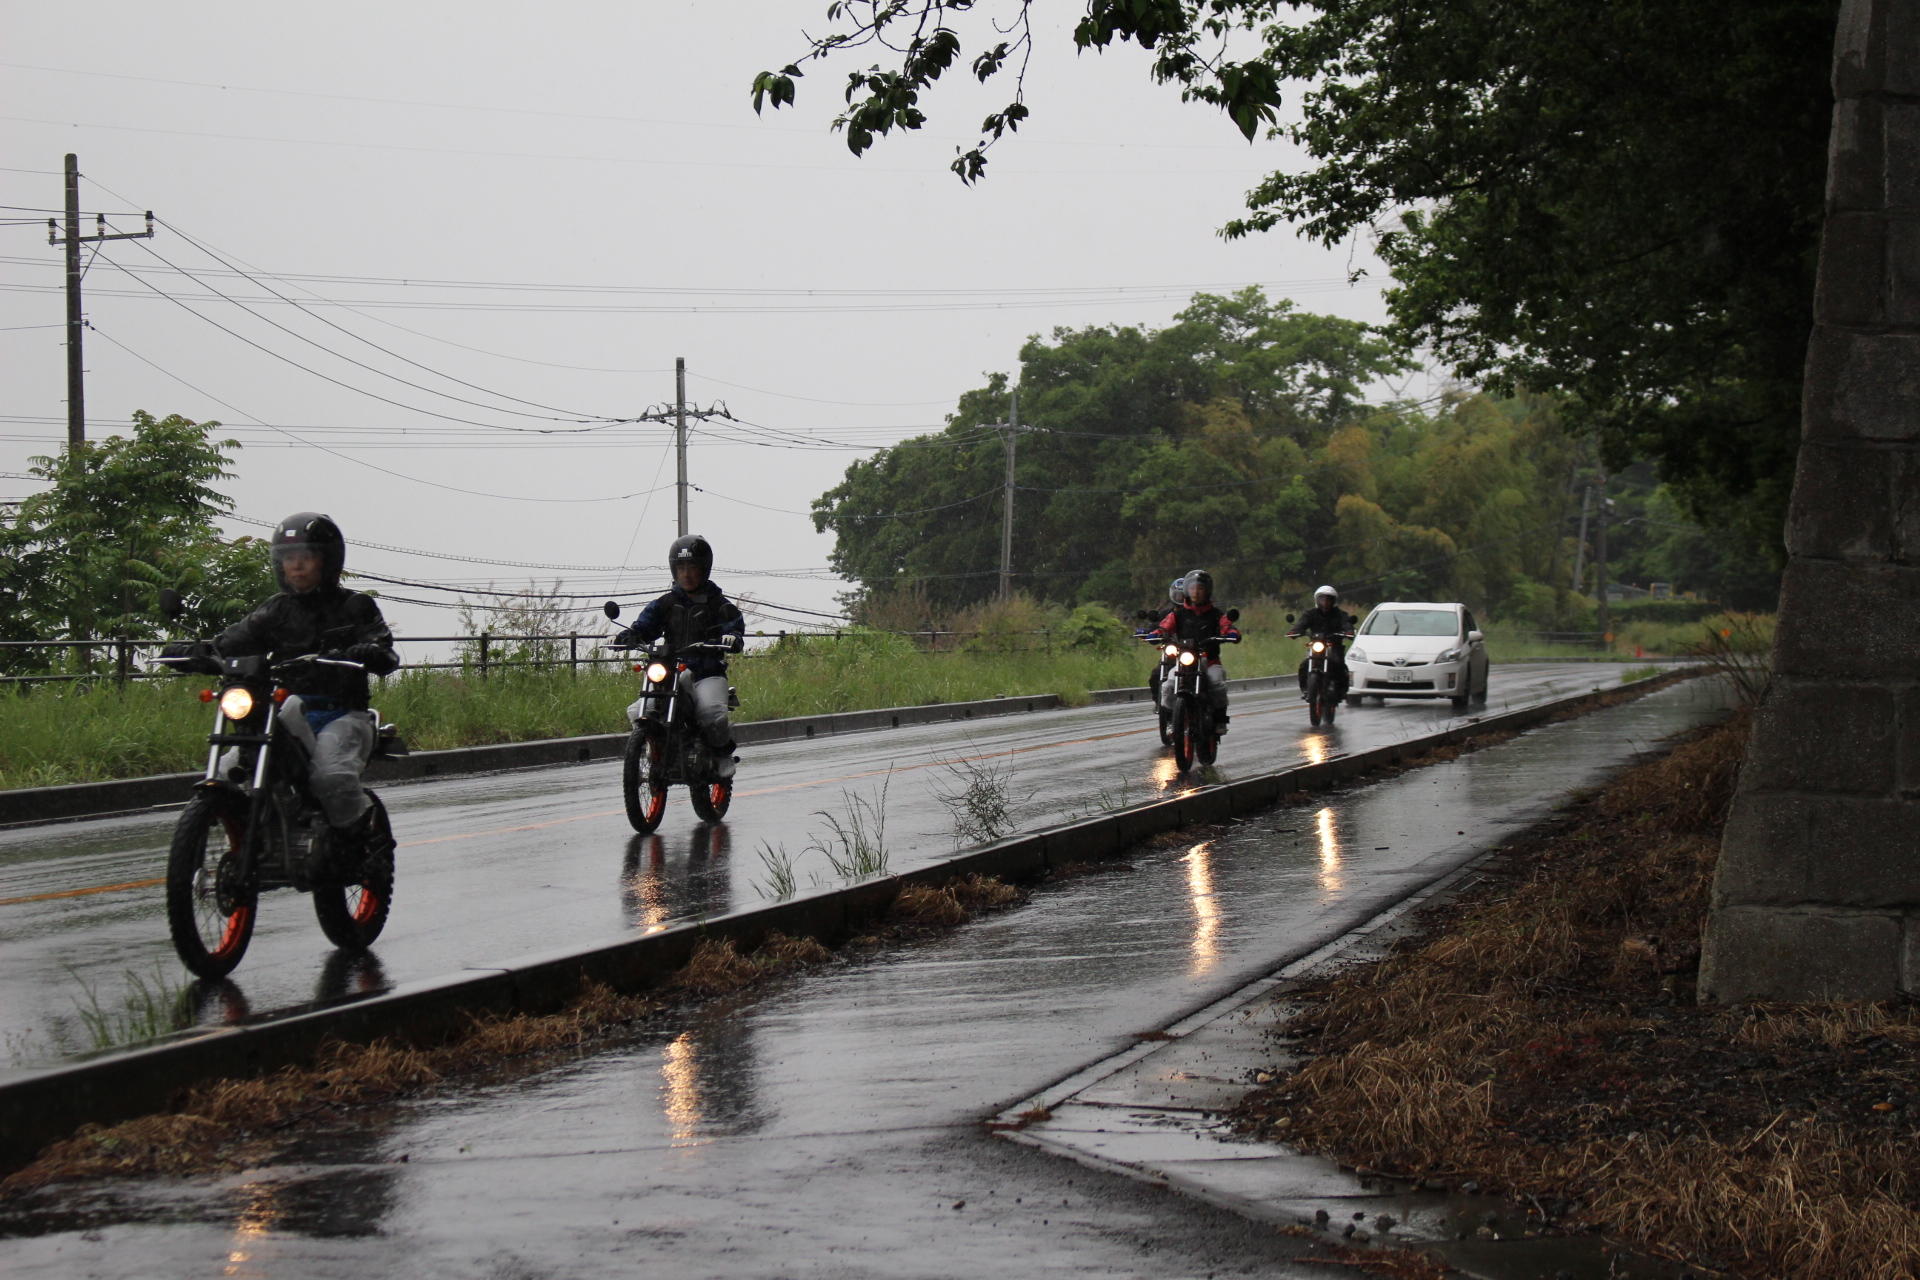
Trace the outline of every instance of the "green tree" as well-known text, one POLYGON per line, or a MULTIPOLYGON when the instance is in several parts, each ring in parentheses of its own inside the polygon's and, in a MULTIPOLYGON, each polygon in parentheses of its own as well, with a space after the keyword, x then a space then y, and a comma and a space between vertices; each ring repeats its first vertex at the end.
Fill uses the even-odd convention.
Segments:
MULTIPOLYGON (((51 486, 24 500, 12 520, 0 521, 0 613, 8 638, 40 640, 203 634, 224 625, 274 589, 264 543, 247 537, 230 542, 221 537, 214 519, 233 505, 215 486, 231 474, 228 455, 236 443, 211 439, 217 423, 196 423, 176 415, 161 419, 136 411, 130 433, 88 443, 63 456, 32 458, 32 474, 51 486), (189 597, 189 613, 175 625, 159 613, 160 589, 173 587, 189 597)), ((43 655, 15 658, 15 669, 50 665, 43 655)))
MULTIPOLYGON (((1325 244, 1369 233, 1397 283, 1388 295, 1396 335, 1495 392, 1560 391, 1570 412, 1604 435, 1610 467, 1650 457, 1692 513, 1738 531, 1776 555, 1795 451, 1831 100, 1827 77, 1839 0, 1630 0, 1598 5, 1567 0, 1306 0, 1087 0, 1071 37, 1082 51, 1131 40, 1153 52, 1152 77, 1220 108, 1249 139, 1265 128, 1296 142, 1313 164, 1259 181, 1229 236, 1286 224, 1325 244), (1296 94, 1294 120, 1279 124, 1283 91, 1296 94)), ((754 78, 755 108, 791 104, 805 67, 877 46, 887 62, 849 73, 839 128, 856 155, 885 133, 922 127, 929 93, 944 73, 960 65, 981 81, 1011 79, 1011 102, 986 117, 979 142, 953 162, 965 182, 982 177, 988 148, 1022 123, 1032 0, 841 0, 799 60, 754 78)))

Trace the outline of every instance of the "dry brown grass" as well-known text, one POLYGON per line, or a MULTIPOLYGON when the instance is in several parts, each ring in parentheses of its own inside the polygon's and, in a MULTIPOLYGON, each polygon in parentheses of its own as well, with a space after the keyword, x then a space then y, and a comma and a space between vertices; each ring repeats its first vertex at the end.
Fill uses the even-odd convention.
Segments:
POLYGON ((1762 1006, 1729 1011, 1693 1004, 1694 971, 1719 833, 1747 736, 1745 717, 1693 738, 1584 799, 1545 829, 1518 840, 1423 934, 1378 964, 1346 970, 1299 994, 1304 1009, 1285 1030, 1304 1065, 1251 1095, 1240 1116, 1248 1127, 1371 1170, 1467 1182, 1531 1201, 1561 1229, 1602 1229, 1695 1264, 1761 1277, 1913 1277, 1920 1263, 1920 1011, 1909 1005, 1762 1006))

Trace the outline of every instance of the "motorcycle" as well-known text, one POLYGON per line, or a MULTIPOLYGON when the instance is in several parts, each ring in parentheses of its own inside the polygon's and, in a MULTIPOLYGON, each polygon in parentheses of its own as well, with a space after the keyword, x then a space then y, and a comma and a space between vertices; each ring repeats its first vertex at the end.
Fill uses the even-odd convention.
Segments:
MULTIPOLYGON (((680 678, 687 670, 687 660, 699 654, 727 654, 733 651, 721 643, 703 642, 672 650, 662 639, 646 646, 647 659, 632 666, 643 677, 642 693, 630 709, 632 728, 623 749, 622 790, 626 813, 633 829, 643 835, 655 831, 663 818, 669 789, 676 784, 686 784, 695 814, 705 823, 719 822, 726 814, 733 795, 733 780, 714 774, 714 752, 700 732, 691 696, 683 696, 680 678)), ((617 619, 621 610, 617 602, 609 601, 602 608, 608 619, 617 619)), ((727 703, 730 711, 739 707, 737 691, 729 685, 727 703)))
MULTIPOLYGON (((260 894, 284 886, 310 895, 323 934, 338 947, 360 952, 377 940, 388 918, 393 892, 395 843, 384 804, 368 789, 374 817, 361 850, 337 850, 323 811, 307 787, 309 751, 288 721, 302 716, 299 697, 286 687, 287 678, 313 664, 365 670, 362 664, 319 652, 275 661, 266 655, 157 658, 181 674, 217 674, 218 690, 203 690, 200 700, 216 704, 206 769, 177 821, 170 844, 165 884, 168 922, 174 948, 187 968, 202 979, 221 979, 237 966, 251 941, 260 894)), ((394 757, 408 754, 393 724, 380 724, 377 711, 370 714, 377 726, 373 757, 394 757)), ((163 608, 169 617, 179 616, 178 596, 163 593, 163 608)))
MULTIPOLYGON (((1211 645, 1240 642, 1238 636, 1215 636, 1200 640, 1166 639, 1157 634, 1142 638, 1161 646, 1163 665, 1170 667, 1173 686, 1170 703, 1163 693, 1160 713, 1164 727, 1163 739, 1173 748, 1177 771, 1186 773, 1196 761, 1209 766, 1216 760, 1219 737, 1212 701, 1205 686, 1205 671, 1211 645)), ((1238 610, 1227 611, 1228 621, 1238 620, 1238 610)))
MULTIPOLYGON (((1354 633, 1350 630, 1338 632, 1313 632, 1306 637, 1307 645, 1305 696, 1312 725, 1332 724, 1346 690, 1333 665, 1338 652, 1334 647, 1339 640, 1352 640, 1354 633)), ((1287 621, 1292 624, 1295 616, 1288 614, 1287 621)))

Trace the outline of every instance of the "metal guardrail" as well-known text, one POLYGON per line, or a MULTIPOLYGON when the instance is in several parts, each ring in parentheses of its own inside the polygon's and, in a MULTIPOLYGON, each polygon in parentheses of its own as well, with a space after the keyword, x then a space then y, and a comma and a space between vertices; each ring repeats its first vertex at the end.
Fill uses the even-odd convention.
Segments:
MULTIPOLYGON (((446 662, 403 662, 405 670, 470 670, 485 678, 495 671, 531 667, 566 667, 576 672, 582 667, 625 665, 633 660, 628 654, 604 654, 608 631, 553 635, 484 633, 443 636, 395 636, 396 647, 412 644, 454 644, 468 646, 472 655, 446 662), (554 647, 552 657, 512 657, 512 645, 535 644, 554 647), (564 642, 566 654, 556 651, 564 642)), ((94 640, 0 641, 0 657, 11 651, 79 650, 85 670, 37 672, 0 676, 0 688, 110 680, 118 684, 158 678, 175 678, 176 672, 138 669, 142 654, 156 654, 169 640, 108 638, 94 640), (107 649, 107 657, 96 666, 92 653, 107 649)), ((895 632, 855 631, 759 631, 747 633, 749 638, 771 641, 771 645, 739 655, 746 658, 791 642, 837 640, 884 633, 910 639, 926 653, 958 652, 963 641, 986 635, 1039 637, 1039 642, 1029 647, 1052 653, 1054 637, 1051 628, 1025 632, 1001 633, 932 630, 895 632)))

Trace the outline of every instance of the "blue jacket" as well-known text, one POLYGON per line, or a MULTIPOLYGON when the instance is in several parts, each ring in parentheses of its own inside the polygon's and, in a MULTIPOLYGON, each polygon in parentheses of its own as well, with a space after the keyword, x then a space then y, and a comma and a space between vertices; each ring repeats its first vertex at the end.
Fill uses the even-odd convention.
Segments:
MULTIPOLYGON (((619 635, 620 644, 645 644, 663 636, 674 649, 731 635, 745 638, 744 616, 711 579, 697 593, 688 593, 677 585, 645 606, 632 624, 619 635)), ((724 656, 704 653, 687 656, 687 667, 695 678, 726 674, 727 666, 724 656)))

